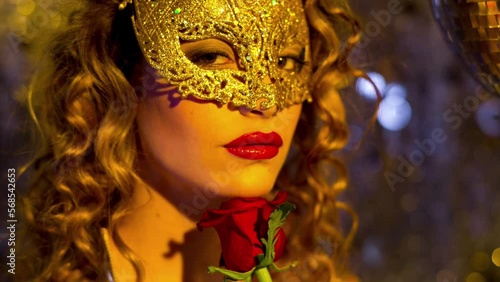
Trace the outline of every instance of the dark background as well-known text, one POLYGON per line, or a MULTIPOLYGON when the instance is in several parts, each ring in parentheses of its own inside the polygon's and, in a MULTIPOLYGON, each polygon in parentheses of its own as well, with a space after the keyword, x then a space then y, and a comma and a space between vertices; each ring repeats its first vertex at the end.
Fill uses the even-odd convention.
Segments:
MULTIPOLYGON (((344 152, 350 168, 351 184, 346 197, 354 206, 359 215, 360 227, 355 246, 353 265, 363 281, 447 282, 462 281, 473 282, 500 281, 500 177, 500 97, 486 93, 469 75, 458 58, 450 51, 432 15, 430 1, 355 0, 350 3, 363 21, 364 40, 353 59, 367 71, 380 73, 385 79, 387 87, 380 90, 387 93, 396 84, 406 89, 406 99, 412 111, 410 120, 406 127, 396 131, 387 130, 378 122, 357 151, 348 147, 344 152), (401 4, 395 10, 391 3, 401 4), (475 101, 481 101, 480 106, 474 105, 475 101), (496 250, 494 262, 492 254, 496 250)), ((360 97, 354 89, 345 93, 350 121, 354 143, 366 127, 376 104, 360 97)), ((408 115, 408 108, 400 106, 397 99, 392 107, 381 107, 381 114, 396 125, 408 115)))
MULTIPOLYGON (((430 3, 422 0, 352 0, 352 5, 363 23, 364 39, 352 58, 356 65, 370 72, 376 72, 384 78, 385 84, 378 84, 386 102, 380 112, 385 123, 377 122, 369 131, 361 146, 356 147, 376 108, 376 103, 359 94, 365 88, 354 86, 344 92, 352 135, 350 144, 341 154, 349 165, 351 182, 343 197, 354 207, 359 216, 360 226, 353 251, 353 266, 362 281, 407 282, 487 282, 500 281, 500 116, 500 96, 488 95, 467 73, 459 60, 451 53, 432 17, 430 3), (473 101, 481 101, 480 107, 473 101)), ((7 183, 7 168, 17 167, 28 159, 30 150, 25 122, 27 113, 20 108, 15 95, 28 73, 27 60, 19 50, 36 45, 40 31, 60 25, 62 16, 51 8, 59 0, 41 0, 35 3, 29 0, 2 0, 0 4, 0 97, 1 135, 0 182, 7 183)), ((7 234, 5 227, 7 190, 0 192, 0 246, 5 251, 7 234)), ((2 274, 6 273, 5 257, 2 253, 2 274)))

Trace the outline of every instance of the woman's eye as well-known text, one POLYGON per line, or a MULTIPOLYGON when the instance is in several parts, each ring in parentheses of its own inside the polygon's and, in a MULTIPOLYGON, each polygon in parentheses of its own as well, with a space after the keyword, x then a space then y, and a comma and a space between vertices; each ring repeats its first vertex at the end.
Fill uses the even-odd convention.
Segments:
POLYGON ((205 68, 221 68, 234 63, 234 61, 229 54, 221 51, 203 51, 201 52, 197 52, 188 56, 189 60, 200 67, 205 68))
POLYGON ((290 71, 294 72, 293 71, 299 72, 302 68, 305 62, 304 63, 301 59, 294 57, 280 57, 278 61, 278 67, 284 70, 290 71))

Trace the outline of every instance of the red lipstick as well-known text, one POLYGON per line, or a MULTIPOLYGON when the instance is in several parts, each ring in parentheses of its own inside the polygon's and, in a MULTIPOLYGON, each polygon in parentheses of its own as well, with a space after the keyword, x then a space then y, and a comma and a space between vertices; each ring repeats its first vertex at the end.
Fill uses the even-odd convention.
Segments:
POLYGON ((283 143, 281 136, 275 132, 268 133, 256 132, 243 135, 232 141, 224 146, 230 153, 241 158, 252 160, 270 159, 274 157, 278 154, 279 150, 283 143))

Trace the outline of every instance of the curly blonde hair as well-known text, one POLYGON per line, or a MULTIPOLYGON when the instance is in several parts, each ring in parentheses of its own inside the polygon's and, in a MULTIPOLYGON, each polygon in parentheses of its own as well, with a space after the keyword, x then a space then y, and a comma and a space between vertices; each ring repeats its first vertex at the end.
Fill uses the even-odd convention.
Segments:
POLYGON ((294 252, 293 257, 303 257, 302 262, 293 270, 282 275, 282 281, 337 281, 349 275, 349 249, 357 229, 358 221, 355 212, 345 203, 337 199, 339 194, 347 188, 347 172, 342 162, 332 154, 345 147, 348 137, 348 130, 345 118, 345 112, 339 90, 348 86, 355 77, 363 77, 364 73, 350 65, 348 58, 361 36, 359 23, 345 1, 309 0, 304 3, 311 34, 312 60, 314 70, 312 82, 313 104, 304 104, 293 142, 299 149, 292 162, 279 176, 277 186, 284 190, 288 191, 290 200, 298 205, 299 218, 293 221, 292 231, 300 230, 303 232, 293 232, 288 236, 290 252, 294 252), (352 218, 351 228, 345 236, 340 227, 340 211, 346 211, 352 218))
MULTIPOLYGON (((49 47, 48 63, 33 80, 27 98, 27 105, 38 131, 41 145, 37 155, 22 171, 32 168, 33 172, 28 193, 23 201, 26 225, 25 264, 23 281, 44 281, 61 279, 66 271, 78 270, 85 279, 96 281, 106 281, 109 268, 105 244, 100 234, 100 227, 106 226, 120 251, 134 266, 140 282, 143 278, 141 264, 117 233, 115 226, 126 214, 129 207, 134 184, 139 178, 134 169, 137 161, 134 108, 138 99, 130 82, 135 69, 142 57, 133 32, 128 12, 118 10, 119 0, 90 0, 73 13, 65 30, 58 33, 49 47)), ((347 186, 347 173, 341 162, 331 154, 345 146, 348 134, 341 97, 338 91, 361 73, 349 64, 348 57, 360 37, 360 29, 347 4, 339 0, 306 0, 304 5, 311 32, 313 75, 312 87, 313 103, 305 103, 294 138, 295 149, 279 176, 276 185, 277 189, 288 191, 290 200, 298 205, 297 220, 292 221, 297 232, 290 234, 288 252, 290 257, 307 257, 307 271, 301 271, 301 265, 294 271, 281 275, 283 281, 292 281, 293 276, 300 281, 319 281, 321 277, 333 281, 348 272, 348 249, 358 224, 354 212, 336 198, 347 186), (338 216, 342 209, 353 215, 353 224, 346 237, 341 230, 338 216), (319 240, 331 240, 333 248, 333 254, 315 251, 319 240), (333 182, 331 169, 336 172, 333 182)))

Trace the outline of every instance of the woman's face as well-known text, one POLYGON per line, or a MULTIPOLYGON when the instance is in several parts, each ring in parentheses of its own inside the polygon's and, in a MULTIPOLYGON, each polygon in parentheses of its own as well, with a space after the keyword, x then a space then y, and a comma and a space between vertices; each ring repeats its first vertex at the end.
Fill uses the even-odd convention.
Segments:
MULTIPOLYGON (((244 197, 263 196, 271 190, 286 159, 301 111, 301 103, 290 103, 284 108, 279 108, 279 104, 275 104, 270 108, 264 107, 260 104, 266 100, 263 95, 258 96, 256 107, 252 108, 247 105, 238 105, 232 102, 224 103, 216 99, 202 101, 203 95, 189 95, 183 98, 179 93, 177 86, 169 81, 148 63, 144 62, 137 75, 140 87, 139 95, 143 97, 139 103, 137 121, 141 156, 139 166, 139 172, 154 188, 170 195, 193 194, 201 198, 228 197, 244 197)), ((222 72, 229 70, 246 72, 248 67, 243 67, 238 58, 242 56, 234 47, 234 42, 228 42, 219 38, 203 38, 199 40, 181 41, 180 47, 184 55, 190 62, 203 71, 222 72)), ((272 74, 280 73, 289 78, 310 75, 309 71, 303 72, 303 65, 308 56, 309 39, 306 31, 301 38, 294 38, 293 43, 279 45, 279 59, 272 62, 268 68, 274 68, 267 73, 259 83, 265 86, 273 86, 278 83, 272 74)), ((303 11, 299 9, 300 14, 294 16, 305 22, 303 11)), ((272 34, 266 34, 261 28, 262 38, 272 34)), ((287 93, 275 93, 282 98, 287 93)), ((241 87, 245 87, 249 84, 242 83, 241 87)), ((287 30, 279 30, 288 34, 287 30)))

